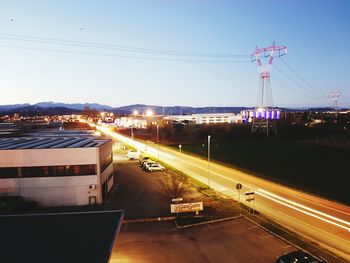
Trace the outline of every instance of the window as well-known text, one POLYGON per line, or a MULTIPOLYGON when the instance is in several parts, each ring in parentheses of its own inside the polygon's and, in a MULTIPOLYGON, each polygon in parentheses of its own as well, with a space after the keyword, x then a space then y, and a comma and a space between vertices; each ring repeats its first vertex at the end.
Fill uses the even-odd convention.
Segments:
POLYGON ((58 166, 54 166, 32 167, 26 167, 22 168, 22 177, 55 177, 62 176, 60 177, 69 176, 94 175, 96 174, 96 165, 90 164, 92 165, 74 165, 58 166))
POLYGON ((100 165, 101 173, 112 163, 113 159, 113 154, 108 155, 104 160, 102 160, 100 165))
POLYGON ((16 167, 12 167, 10 168, 0 168, 0 178, 14 178, 18 177, 18 171, 16 167))

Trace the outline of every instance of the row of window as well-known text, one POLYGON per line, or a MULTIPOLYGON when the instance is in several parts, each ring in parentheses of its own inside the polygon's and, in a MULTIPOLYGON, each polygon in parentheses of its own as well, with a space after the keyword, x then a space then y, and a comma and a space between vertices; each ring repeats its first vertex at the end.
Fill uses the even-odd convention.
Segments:
POLYGON ((49 166, 33 167, 11 168, 0 168, 0 178, 14 178, 18 177, 21 170, 21 177, 25 178, 36 177, 47 177, 70 176, 96 175, 96 165, 91 164, 89 165, 77 165, 55 166, 49 166))

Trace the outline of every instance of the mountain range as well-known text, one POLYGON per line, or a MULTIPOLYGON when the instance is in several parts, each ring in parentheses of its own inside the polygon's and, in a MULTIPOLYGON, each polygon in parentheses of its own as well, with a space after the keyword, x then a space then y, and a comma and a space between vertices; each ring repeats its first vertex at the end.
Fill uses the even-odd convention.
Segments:
MULTIPOLYGON (((22 115, 33 115, 78 114, 82 112, 86 108, 94 109, 98 111, 110 111, 116 114, 130 114, 136 110, 140 113, 142 113, 150 109, 159 114, 171 115, 188 114, 213 113, 238 113, 243 110, 247 109, 252 107, 199 107, 177 106, 164 106, 137 104, 119 107, 113 107, 106 105, 95 103, 71 103, 49 102, 40 102, 32 105, 27 103, 23 104, 0 105, 0 114, 11 114, 18 113, 22 115)), ((327 107, 317 107, 319 108, 289 109, 284 110, 299 110, 328 111, 333 109, 327 107)))

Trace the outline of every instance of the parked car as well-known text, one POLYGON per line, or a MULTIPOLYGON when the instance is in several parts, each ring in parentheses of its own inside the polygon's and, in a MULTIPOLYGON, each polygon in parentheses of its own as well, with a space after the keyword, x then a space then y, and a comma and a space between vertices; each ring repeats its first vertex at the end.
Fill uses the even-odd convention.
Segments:
POLYGON ((138 159, 139 155, 139 152, 136 152, 132 150, 129 150, 127 154, 127 157, 129 160, 138 159))
POLYGON ((276 263, 296 263, 294 262, 303 263, 319 263, 326 262, 315 258, 315 257, 305 252, 301 251, 295 251, 288 253, 278 258, 275 262, 276 263))
POLYGON ((150 172, 157 171, 163 171, 166 169, 163 166, 157 163, 152 163, 148 165, 146 169, 148 169, 146 170, 150 172))
POLYGON ((147 167, 152 164, 156 164, 156 162, 151 160, 147 160, 149 161, 144 161, 142 165, 142 168, 145 170, 149 169, 147 167))
POLYGON ((147 156, 145 156, 141 158, 140 157, 139 162, 141 167, 142 167, 144 162, 148 161, 151 159, 147 156))

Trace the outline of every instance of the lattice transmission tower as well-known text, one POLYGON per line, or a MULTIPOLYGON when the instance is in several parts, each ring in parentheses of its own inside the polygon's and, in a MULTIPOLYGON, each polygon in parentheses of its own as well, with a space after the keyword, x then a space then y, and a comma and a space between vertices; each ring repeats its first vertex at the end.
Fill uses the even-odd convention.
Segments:
POLYGON ((330 92, 329 91, 329 96, 332 98, 333 102, 333 107, 336 112, 337 112, 338 108, 338 101, 341 95, 340 91, 338 90, 334 90, 330 92))
POLYGON ((275 56, 280 57, 287 53, 287 46, 276 46, 274 41, 271 46, 260 48, 256 47, 255 51, 251 55, 251 61, 254 62, 256 60, 260 77, 258 95, 256 107, 253 111, 250 112, 250 116, 252 119, 252 133, 257 132, 255 131, 260 130, 269 136, 271 129, 276 135, 277 129, 276 120, 280 118, 280 110, 273 108, 273 102, 270 78, 272 67, 273 60, 275 56), (263 63, 264 58, 268 59, 267 62, 263 63))

